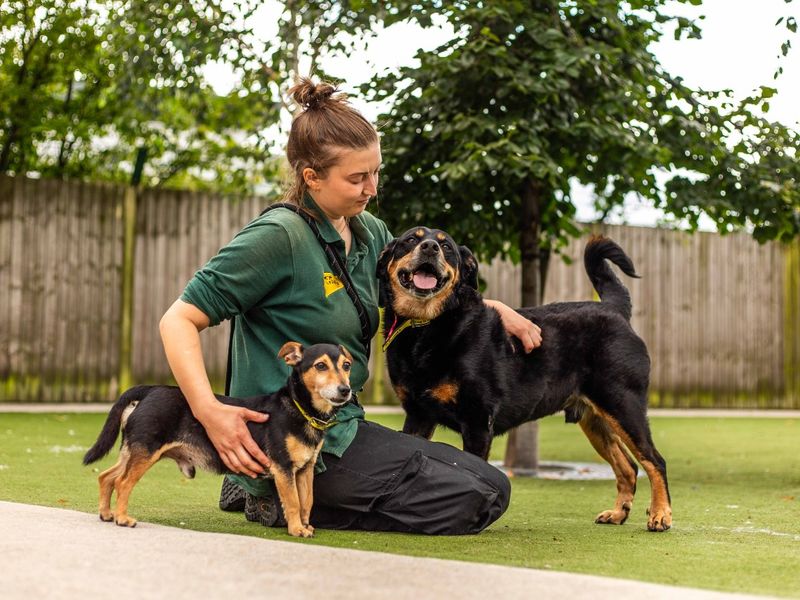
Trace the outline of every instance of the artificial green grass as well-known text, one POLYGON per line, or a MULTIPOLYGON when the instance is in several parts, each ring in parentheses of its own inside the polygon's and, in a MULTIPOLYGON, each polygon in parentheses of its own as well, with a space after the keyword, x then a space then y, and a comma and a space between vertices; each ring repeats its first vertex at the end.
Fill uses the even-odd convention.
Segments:
MULTIPOLYGON (((319 531, 314 539, 298 542, 385 552, 586 573, 727 591, 800 597, 800 419, 691 418, 656 418, 650 419, 656 444, 667 460, 675 523, 669 533, 647 533, 645 512, 650 496, 648 481, 642 477, 631 517, 624 526, 601 526, 593 524, 595 514, 612 506, 616 490, 613 481, 552 481, 514 478, 511 506, 504 517, 478 536, 436 537, 384 533, 319 531)), ((97 464, 84 468, 80 463, 84 450, 93 442, 106 415, 95 414, 0 414, 0 499, 95 512, 97 500, 96 474, 114 462, 116 452, 97 464)), ((241 513, 225 513, 216 509, 221 478, 201 472, 195 480, 185 480, 171 461, 161 461, 143 479, 133 494, 130 513, 140 520, 203 531, 222 532, 291 541, 283 529, 268 529, 246 522, 241 513)), ((540 421, 541 459, 585 462, 600 461, 578 428, 554 417, 540 421)), ((401 415, 378 415, 370 418, 396 428, 401 424, 401 415)), ((500 458, 506 445, 498 439, 493 446, 493 458, 500 458)), ((454 434, 441 432, 436 438, 458 444, 454 434)))

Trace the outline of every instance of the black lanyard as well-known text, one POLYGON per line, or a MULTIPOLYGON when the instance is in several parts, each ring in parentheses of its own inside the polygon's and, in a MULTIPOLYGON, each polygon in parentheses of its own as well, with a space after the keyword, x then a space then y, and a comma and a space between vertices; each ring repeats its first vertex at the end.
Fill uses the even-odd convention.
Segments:
MULTIPOLYGON (((371 338, 371 329, 367 312, 360 299, 342 258, 332 245, 325 241, 320 232, 317 222, 312 216, 297 205, 289 203, 276 203, 266 208, 261 214, 262 216, 273 209, 280 208, 285 208, 296 213, 308 224, 324 251, 329 264, 334 274, 342 283, 347 294, 355 307, 360 321, 362 340, 366 349, 366 356, 369 358, 371 338)), ((225 395, 229 395, 232 372, 232 354, 233 338, 235 327, 235 316, 231 321, 226 374, 225 395)))

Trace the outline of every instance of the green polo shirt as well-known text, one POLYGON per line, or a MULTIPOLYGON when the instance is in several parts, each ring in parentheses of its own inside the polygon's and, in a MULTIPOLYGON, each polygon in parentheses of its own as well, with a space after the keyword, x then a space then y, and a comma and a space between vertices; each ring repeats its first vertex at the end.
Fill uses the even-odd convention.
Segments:
MULTIPOLYGON (((274 392, 285 384, 291 369, 276 355, 286 341, 296 341, 306 346, 318 343, 343 344, 354 357, 350 387, 360 391, 368 376, 367 349, 361 339, 360 322, 355 308, 342 285, 333 274, 322 247, 305 221, 291 210, 278 208, 259 217, 246 226, 235 238, 193 276, 180 299, 197 307, 209 317, 212 326, 235 316, 236 324, 233 345, 231 396, 244 397, 274 392)), ((376 270, 378 254, 391 238, 385 223, 366 212, 349 220, 353 238, 350 252, 346 257, 347 268, 368 315, 373 336, 378 326, 377 287, 376 270)), ((358 419, 363 418, 363 409, 349 403, 338 412, 338 424, 326 431, 323 451, 340 457, 356 435, 358 419)), ((307 195, 306 204, 320 216, 319 229, 322 236, 344 257, 346 248, 340 236, 307 195)))

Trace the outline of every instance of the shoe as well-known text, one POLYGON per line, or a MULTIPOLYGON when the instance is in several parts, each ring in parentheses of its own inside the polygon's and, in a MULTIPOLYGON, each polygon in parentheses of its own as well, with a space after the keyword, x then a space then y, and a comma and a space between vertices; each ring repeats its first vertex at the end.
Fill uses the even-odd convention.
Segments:
POLYGON ((245 507, 244 510, 246 519, 251 522, 257 522, 266 527, 281 526, 286 526, 286 521, 280 506, 274 495, 263 497, 259 497, 246 493, 245 507))
POLYGON ((223 481, 219 501, 219 506, 221 510, 229 512, 241 512, 245 510, 246 498, 247 493, 244 489, 231 480, 226 476, 223 481))

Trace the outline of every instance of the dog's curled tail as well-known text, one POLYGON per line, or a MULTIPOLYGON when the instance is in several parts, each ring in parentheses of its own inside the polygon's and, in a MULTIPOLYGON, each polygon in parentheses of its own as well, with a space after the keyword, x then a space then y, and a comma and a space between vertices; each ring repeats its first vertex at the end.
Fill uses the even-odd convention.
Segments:
POLYGON ((125 411, 131 403, 141 400, 152 386, 138 386, 125 391, 112 407, 105 422, 96 442, 85 454, 83 460, 83 464, 87 465, 96 461, 104 457, 110 450, 113 446, 117 438, 122 425, 123 415, 125 411))
POLYGON ((630 320, 632 312, 631 298, 628 290, 620 281, 606 262, 608 260, 615 264, 627 275, 633 278, 639 278, 631 260, 615 242, 605 236, 593 236, 587 244, 584 254, 584 263, 586 271, 603 304, 607 304, 616 308, 624 315, 626 319, 630 320))

